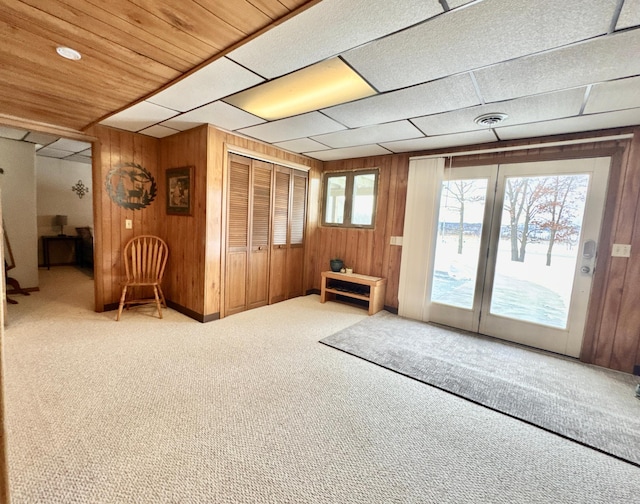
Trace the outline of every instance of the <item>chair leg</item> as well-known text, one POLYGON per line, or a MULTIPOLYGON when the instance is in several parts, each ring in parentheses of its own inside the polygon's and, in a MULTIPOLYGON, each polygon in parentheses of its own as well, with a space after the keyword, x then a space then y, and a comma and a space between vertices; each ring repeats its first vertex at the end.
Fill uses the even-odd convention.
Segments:
POLYGON ((118 312, 116 317, 116 321, 119 321, 123 308, 127 291, 127 287, 126 284, 123 288, 123 289, 120 301, 119 306, 118 312))
POLYGON ((163 318, 161 308, 160 300, 158 292, 158 286, 154 285, 153 287, 156 304, 158 310, 159 318, 161 319, 163 318))
POLYGON ((158 288, 162 304, 164 308, 167 308, 166 300, 160 285, 157 286, 158 288))

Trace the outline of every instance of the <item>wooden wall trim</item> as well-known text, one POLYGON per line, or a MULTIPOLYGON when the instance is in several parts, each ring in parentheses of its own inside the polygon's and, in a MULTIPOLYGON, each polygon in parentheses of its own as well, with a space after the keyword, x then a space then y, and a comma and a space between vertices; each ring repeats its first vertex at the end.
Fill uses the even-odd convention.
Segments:
POLYGON ((617 144, 586 150, 573 150, 553 151, 549 149, 541 149, 537 152, 533 150, 531 155, 523 156, 514 156, 509 153, 496 153, 495 156, 476 159, 469 157, 452 158, 450 167, 455 168, 459 168, 473 166, 481 166, 495 164, 510 164, 551 161, 575 159, 584 159, 602 157, 611 157, 624 152, 624 145, 617 144))
POLYGON ((234 153, 243 156, 290 168, 306 172, 310 171, 310 166, 305 165, 289 160, 284 160, 276 156, 265 153, 256 152, 256 151, 225 142, 224 149, 226 153, 234 153))
POLYGON ((44 133, 50 134, 70 139, 91 142, 96 141, 97 138, 88 133, 65 127, 18 117, 0 113, 0 125, 44 133))
POLYGON ((602 326, 605 308, 606 294, 609 287, 611 268, 611 255, 604 252, 611 250, 614 238, 614 231, 613 226, 604 224, 615 222, 617 210, 621 195, 620 182, 624 177, 629 152, 619 151, 612 156, 609 176, 609 180, 601 229, 599 242, 600 255, 597 259, 596 269, 594 273, 587 318, 580 357, 582 361, 591 363, 595 362, 599 333, 598 329, 602 326))
POLYGON ((559 135, 526 139, 508 140, 474 145, 415 152, 411 153, 411 158, 428 157, 486 156, 509 152, 514 153, 524 150, 530 151, 537 149, 559 149, 574 146, 578 147, 582 144, 588 144, 607 141, 620 141, 631 138, 634 132, 634 127, 625 127, 612 129, 559 135))

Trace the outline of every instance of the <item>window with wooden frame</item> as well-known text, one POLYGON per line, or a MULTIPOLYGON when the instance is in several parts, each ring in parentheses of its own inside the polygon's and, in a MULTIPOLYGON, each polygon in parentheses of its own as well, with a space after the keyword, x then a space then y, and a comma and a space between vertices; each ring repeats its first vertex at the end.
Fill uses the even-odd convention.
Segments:
POLYGON ((370 169, 345 172, 328 172, 324 174, 323 185, 323 216, 322 223, 327 226, 373 228, 375 224, 378 176, 378 169, 370 169))

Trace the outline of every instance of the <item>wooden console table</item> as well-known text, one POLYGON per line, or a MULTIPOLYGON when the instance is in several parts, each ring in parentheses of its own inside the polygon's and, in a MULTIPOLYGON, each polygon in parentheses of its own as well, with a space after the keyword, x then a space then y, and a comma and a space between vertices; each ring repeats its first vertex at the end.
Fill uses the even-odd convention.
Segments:
POLYGON ((335 299, 336 295, 343 296, 368 302, 368 314, 372 315, 382 310, 384 306, 385 293, 386 287, 386 278, 376 277, 358 274, 350 274, 328 271, 322 272, 321 291, 321 303, 325 303, 328 300, 335 299))
POLYGON ((43 252, 43 260, 44 264, 49 270, 51 265, 50 258, 50 248, 52 242, 72 242, 74 245, 74 249, 76 260, 76 264, 80 265, 82 256, 82 242, 80 236, 62 235, 57 236, 42 236, 43 252))

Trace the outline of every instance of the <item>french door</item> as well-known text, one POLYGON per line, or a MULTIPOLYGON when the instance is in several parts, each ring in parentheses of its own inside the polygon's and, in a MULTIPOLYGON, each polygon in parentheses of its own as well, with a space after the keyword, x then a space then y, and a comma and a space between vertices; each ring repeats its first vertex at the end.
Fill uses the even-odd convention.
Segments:
POLYGON ((496 165, 448 170, 442 183, 430 289, 430 320, 436 322, 572 356, 578 356, 581 348, 605 198, 610 158, 589 159, 496 165))

